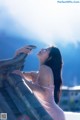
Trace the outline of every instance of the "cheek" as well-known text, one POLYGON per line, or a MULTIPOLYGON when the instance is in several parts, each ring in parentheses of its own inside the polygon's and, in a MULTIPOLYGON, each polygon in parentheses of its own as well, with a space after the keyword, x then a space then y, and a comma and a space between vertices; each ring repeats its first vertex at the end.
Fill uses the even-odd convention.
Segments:
POLYGON ((48 58, 48 54, 46 53, 44 54, 43 55, 44 59, 46 60, 48 58))
POLYGON ((44 61, 47 59, 49 55, 47 54, 49 53, 40 53, 42 54, 38 54, 38 57, 44 61))

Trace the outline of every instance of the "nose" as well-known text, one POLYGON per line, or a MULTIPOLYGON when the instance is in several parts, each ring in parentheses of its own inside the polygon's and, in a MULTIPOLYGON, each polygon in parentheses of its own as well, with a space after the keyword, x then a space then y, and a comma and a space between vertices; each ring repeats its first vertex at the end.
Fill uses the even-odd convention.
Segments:
POLYGON ((42 52, 44 50, 42 49, 39 51, 42 52))

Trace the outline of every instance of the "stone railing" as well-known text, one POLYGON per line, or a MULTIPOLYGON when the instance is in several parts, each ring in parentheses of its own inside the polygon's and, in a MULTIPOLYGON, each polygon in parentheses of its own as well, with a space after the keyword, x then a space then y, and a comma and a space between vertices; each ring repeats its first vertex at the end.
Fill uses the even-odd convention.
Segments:
POLYGON ((23 78, 20 77, 20 76, 13 73, 12 72, 12 71, 17 70, 23 70, 24 66, 25 59, 27 55, 23 54, 21 54, 19 55, 14 58, 6 60, 0 61, 0 113, 7 113, 7 120, 52 120, 52 119, 44 109, 34 95, 29 89, 29 87, 27 87, 27 86, 24 82, 23 78))

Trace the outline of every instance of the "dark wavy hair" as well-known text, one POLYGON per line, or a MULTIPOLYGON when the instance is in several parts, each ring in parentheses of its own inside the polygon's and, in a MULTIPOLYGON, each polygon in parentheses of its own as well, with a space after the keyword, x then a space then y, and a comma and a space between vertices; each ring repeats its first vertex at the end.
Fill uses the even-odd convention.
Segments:
POLYGON ((54 78, 54 99, 57 104, 59 103, 60 97, 61 89, 60 89, 62 85, 62 57, 60 51, 57 47, 51 46, 53 47, 49 47, 51 48, 48 59, 46 60, 44 64, 50 67, 52 70, 54 78))

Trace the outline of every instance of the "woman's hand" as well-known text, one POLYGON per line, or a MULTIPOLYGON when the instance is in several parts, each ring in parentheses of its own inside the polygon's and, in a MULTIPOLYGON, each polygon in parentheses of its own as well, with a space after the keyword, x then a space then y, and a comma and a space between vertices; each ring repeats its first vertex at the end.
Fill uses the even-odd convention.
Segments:
POLYGON ((28 45, 28 46, 23 47, 17 50, 15 54, 15 57, 21 53, 30 54, 33 48, 32 47, 28 45))

